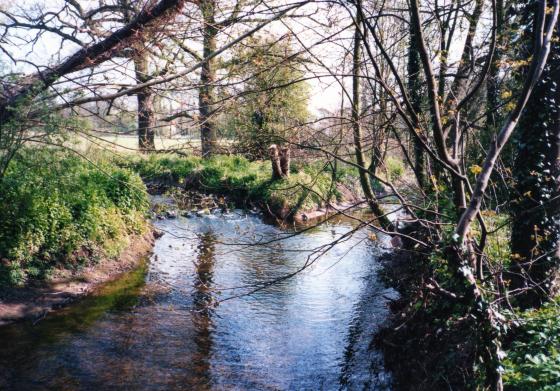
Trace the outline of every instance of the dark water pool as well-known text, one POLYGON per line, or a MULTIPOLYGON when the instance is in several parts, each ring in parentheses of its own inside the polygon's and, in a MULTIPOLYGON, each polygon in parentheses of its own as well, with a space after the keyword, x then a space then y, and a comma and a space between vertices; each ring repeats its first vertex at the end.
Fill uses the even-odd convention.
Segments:
POLYGON ((49 317, 35 325, 29 323, 0 328, 0 390, 9 390, 382 390, 391 388, 389 376, 384 372, 380 354, 370 347, 371 337, 387 315, 387 299, 395 294, 379 282, 376 276, 381 248, 369 239, 369 233, 365 228, 347 237, 356 225, 346 220, 338 220, 298 235, 263 223, 259 216, 239 212, 228 214, 156 221, 156 226, 166 233, 157 241, 152 258, 145 266, 104 287, 95 295, 55 316, 49 317), (287 280, 281 278, 300 269, 307 261, 311 266, 287 280), (272 285, 267 285, 272 279, 282 279, 272 285))

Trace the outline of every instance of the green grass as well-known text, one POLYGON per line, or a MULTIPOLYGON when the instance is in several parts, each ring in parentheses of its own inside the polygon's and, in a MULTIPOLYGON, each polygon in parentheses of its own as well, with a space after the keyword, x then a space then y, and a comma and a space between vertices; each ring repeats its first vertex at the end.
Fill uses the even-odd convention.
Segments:
POLYGON ((30 278, 44 278, 56 266, 76 267, 99 256, 116 257, 128 243, 129 235, 141 233, 147 226, 145 218, 148 203, 144 185, 139 176, 132 171, 107 162, 100 162, 96 166, 68 152, 48 148, 31 148, 21 151, 11 163, 0 185, 0 284, 20 285, 30 278))
POLYGON ((329 169, 319 164, 293 164, 290 177, 272 181, 269 161, 251 161, 239 156, 216 156, 210 159, 202 159, 198 157, 183 157, 167 154, 154 154, 149 156, 131 155, 120 158, 119 164, 138 172, 140 176, 146 180, 169 180, 208 193, 229 196, 239 204, 253 203, 266 207, 270 207, 272 211, 289 210, 292 214, 298 211, 312 208, 322 204, 327 200, 341 199, 341 195, 337 188, 338 183, 356 183, 354 172, 349 169, 340 170, 335 178, 329 169))

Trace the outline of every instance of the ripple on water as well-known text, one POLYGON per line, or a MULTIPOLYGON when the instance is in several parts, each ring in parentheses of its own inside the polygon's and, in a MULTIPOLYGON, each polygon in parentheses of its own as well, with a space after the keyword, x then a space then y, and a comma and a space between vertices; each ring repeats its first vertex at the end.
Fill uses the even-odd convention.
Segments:
POLYGON ((156 221, 155 225, 166 234, 156 241, 153 256, 145 274, 99 293, 98 297, 85 300, 78 308, 45 320, 34 327, 28 326, 4 328, 0 343, 0 389, 57 389, 80 390, 103 389, 171 390, 208 389, 273 390, 387 389, 390 379, 383 370, 380 353, 369 349, 371 335, 387 315, 385 296, 393 294, 379 283, 376 277, 378 250, 367 238, 367 232, 360 231, 335 246, 317 259, 311 250, 324 250, 326 244, 350 231, 353 224, 343 220, 296 236, 264 223, 256 216, 236 211, 230 214, 156 221), (314 263, 304 272, 246 296, 215 304, 221 299, 246 292, 299 269, 306 261, 314 263), (252 245, 256 240, 266 244, 252 245))

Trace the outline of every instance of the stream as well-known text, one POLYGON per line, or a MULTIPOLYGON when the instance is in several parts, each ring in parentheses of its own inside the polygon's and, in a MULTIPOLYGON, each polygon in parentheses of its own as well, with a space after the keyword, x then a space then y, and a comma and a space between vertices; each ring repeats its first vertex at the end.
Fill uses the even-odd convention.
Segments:
POLYGON ((378 280, 379 261, 386 239, 371 240, 371 231, 362 229, 348 236, 356 224, 349 219, 339 218, 300 234, 265 223, 259 215, 237 210, 233 212, 158 220, 153 224, 165 234, 157 240, 152 257, 142 267, 104 286, 92 295, 36 324, 22 323, 0 328, 0 390, 385 390, 390 389, 390 375, 384 370, 381 353, 371 346, 372 337, 388 315, 387 301, 397 295, 378 280), (310 265, 290 278, 283 278, 301 269, 306 262, 310 265))

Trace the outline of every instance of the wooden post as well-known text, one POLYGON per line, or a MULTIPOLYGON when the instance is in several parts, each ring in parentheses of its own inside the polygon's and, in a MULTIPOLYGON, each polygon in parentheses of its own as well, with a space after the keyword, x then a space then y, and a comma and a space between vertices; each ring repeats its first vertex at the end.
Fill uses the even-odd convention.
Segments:
POLYGON ((289 148, 290 147, 282 147, 281 150, 280 159, 281 171, 283 176, 288 177, 290 174, 290 158, 291 152, 289 148))
POLYGON ((274 144, 269 147, 269 153, 271 161, 272 167, 272 178, 275 179, 280 179, 282 176, 282 170, 278 148, 275 144, 274 144))

